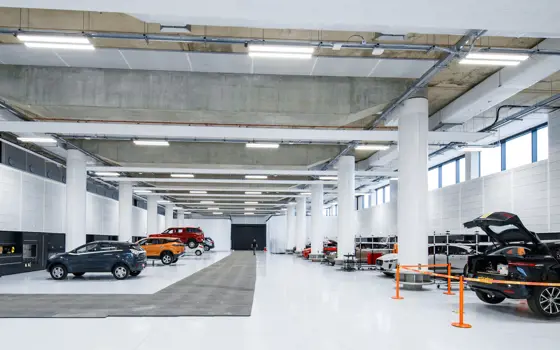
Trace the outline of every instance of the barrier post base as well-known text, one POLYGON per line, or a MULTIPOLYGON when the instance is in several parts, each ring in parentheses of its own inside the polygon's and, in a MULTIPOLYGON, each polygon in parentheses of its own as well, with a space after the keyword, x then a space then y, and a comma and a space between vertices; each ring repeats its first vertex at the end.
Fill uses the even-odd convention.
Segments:
POLYGON ((393 296, 390 298, 396 300, 400 300, 404 299, 404 297, 398 296, 393 296))
POLYGON ((444 295, 455 295, 455 293, 453 292, 443 292, 444 295))
POLYGON ((472 325, 464 323, 452 323, 451 325, 458 328, 472 328, 472 325))

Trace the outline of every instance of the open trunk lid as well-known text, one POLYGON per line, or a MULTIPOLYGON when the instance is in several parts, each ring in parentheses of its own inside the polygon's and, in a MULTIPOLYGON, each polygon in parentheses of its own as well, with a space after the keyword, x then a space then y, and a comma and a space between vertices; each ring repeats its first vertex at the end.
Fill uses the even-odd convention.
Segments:
POLYGON ((465 228, 473 228, 478 227, 484 231, 489 237, 501 245, 507 245, 514 242, 525 242, 537 244, 541 244, 541 242, 534 232, 529 231, 522 223, 517 215, 505 212, 495 212, 483 215, 471 221, 466 222, 463 224, 465 228))

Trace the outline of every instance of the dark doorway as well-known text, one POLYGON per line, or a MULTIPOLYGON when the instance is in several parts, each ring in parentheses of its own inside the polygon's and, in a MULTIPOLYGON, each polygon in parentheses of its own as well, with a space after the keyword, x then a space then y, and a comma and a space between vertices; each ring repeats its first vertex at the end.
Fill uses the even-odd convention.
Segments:
POLYGON ((251 250, 251 244, 253 239, 257 239, 258 249, 256 250, 263 250, 266 244, 266 225, 254 225, 236 224, 232 224, 231 231, 231 245, 233 250, 251 250))

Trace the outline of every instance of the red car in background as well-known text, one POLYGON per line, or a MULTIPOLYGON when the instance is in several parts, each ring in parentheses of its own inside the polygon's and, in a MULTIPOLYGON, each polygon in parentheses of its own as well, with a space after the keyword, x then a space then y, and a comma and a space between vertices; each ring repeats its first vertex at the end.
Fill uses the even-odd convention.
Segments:
POLYGON ((205 236, 203 231, 198 227, 176 227, 170 228, 159 234, 152 234, 148 237, 166 237, 177 238, 179 239, 190 248, 193 249, 199 245, 203 244, 205 236))
MULTIPOLYGON (((336 252, 337 250, 337 242, 332 240, 327 240, 323 242, 323 253, 332 252, 336 252)), ((303 250, 302 254, 303 258, 308 259, 309 259, 309 255, 311 254, 311 246, 306 244, 306 248, 303 250)))

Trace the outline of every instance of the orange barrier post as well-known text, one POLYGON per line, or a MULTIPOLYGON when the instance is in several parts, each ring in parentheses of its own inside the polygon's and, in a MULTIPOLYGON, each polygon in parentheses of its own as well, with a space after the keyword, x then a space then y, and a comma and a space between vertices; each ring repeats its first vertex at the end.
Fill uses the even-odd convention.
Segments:
POLYGON ((447 295, 454 295, 456 294, 451 291, 451 264, 447 264, 447 277, 448 275, 447 282, 447 292, 442 293, 444 294, 447 295))
POLYGON ((464 285, 463 276, 460 276, 460 280, 459 301, 459 322, 457 323, 452 323, 452 326, 460 328, 471 328, 473 327, 469 324, 464 323, 464 316, 463 318, 464 312, 464 285))
POLYGON ((396 295, 390 298, 397 300, 404 299, 404 298, 400 296, 400 265, 397 265, 396 278, 396 295))

